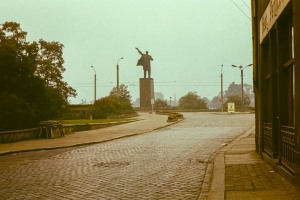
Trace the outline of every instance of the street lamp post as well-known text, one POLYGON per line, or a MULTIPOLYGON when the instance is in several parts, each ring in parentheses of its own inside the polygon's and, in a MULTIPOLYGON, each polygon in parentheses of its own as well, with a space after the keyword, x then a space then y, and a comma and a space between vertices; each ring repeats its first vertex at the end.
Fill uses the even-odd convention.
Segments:
POLYGON ((117 62, 117 96, 120 96, 119 85, 119 63, 118 65, 119 61, 120 60, 124 58, 122 57, 118 59, 117 62))
POLYGON ((171 109, 171 101, 172 97, 170 97, 170 111, 171 109))
POLYGON ((92 65, 91 68, 93 68, 94 72, 94 104, 96 100, 96 71, 94 67, 92 65))
POLYGON ((223 98, 223 75, 222 71, 223 65, 221 65, 221 99, 222 113, 223 111, 223 106, 224 108, 223 103, 224 105, 223 98))
POLYGON ((240 68, 241 72, 241 82, 242 96, 242 111, 244 111, 244 97, 243 82, 243 70, 247 67, 249 67, 253 65, 254 64, 250 64, 246 66, 244 66, 244 67, 240 65, 239 67, 235 65, 232 65, 232 67, 235 67, 240 68))

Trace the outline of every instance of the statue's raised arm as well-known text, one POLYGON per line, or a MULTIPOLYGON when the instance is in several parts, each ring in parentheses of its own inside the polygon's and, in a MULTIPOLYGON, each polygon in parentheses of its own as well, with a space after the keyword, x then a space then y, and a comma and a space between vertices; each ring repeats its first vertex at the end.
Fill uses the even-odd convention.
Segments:
POLYGON ((143 54, 137 47, 136 49, 142 56, 143 54))

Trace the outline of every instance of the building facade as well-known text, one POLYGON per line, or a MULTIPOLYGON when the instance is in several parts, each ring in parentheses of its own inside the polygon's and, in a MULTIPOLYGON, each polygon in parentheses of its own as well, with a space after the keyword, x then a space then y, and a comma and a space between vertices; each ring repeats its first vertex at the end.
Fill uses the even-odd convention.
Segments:
POLYGON ((253 77, 256 107, 256 149, 262 156, 265 160, 270 162, 278 171, 287 177, 298 183, 300 182, 300 0, 251 0, 252 12, 253 48, 253 77))

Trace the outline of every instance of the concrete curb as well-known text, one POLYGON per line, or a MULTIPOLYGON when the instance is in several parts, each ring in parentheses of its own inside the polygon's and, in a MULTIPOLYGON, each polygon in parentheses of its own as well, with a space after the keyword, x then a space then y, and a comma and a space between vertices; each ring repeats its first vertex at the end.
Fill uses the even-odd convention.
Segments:
POLYGON ((205 171, 204 179, 201 185, 200 193, 197 198, 198 200, 207 199, 210 191, 210 187, 212 178, 214 163, 213 164, 214 160, 216 154, 214 154, 210 156, 207 162, 207 165, 205 171))
POLYGON ((225 190, 225 155, 228 150, 229 150, 238 142, 243 138, 247 137, 255 131, 255 127, 252 127, 234 139, 226 146, 225 146, 218 151, 215 155, 213 159, 213 165, 211 181, 211 185, 208 197, 209 200, 224 200, 225 190))
MULTIPOLYGON (((185 119, 181 119, 176 122, 173 122, 164 126, 159 127, 143 132, 135 133, 121 136, 113 138, 101 140, 102 141, 97 141, 81 143, 69 145, 60 146, 50 147, 41 148, 29 149, 19 150, 0 153, 0 156, 3 156, 17 153, 26 152, 38 151, 45 150, 52 150, 66 148, 83 146, 87 145, 98 144, 104 142, 112 141, 118 139, 134 136, 142 134, 144 134, 157 130, 165 128, 178 123, 184 120, 185 119)), ((144 120, 146 119, 141 118, 140 120, 144 120)), ((139 120, 135 120, 138 121, 140 121, 139 120)))

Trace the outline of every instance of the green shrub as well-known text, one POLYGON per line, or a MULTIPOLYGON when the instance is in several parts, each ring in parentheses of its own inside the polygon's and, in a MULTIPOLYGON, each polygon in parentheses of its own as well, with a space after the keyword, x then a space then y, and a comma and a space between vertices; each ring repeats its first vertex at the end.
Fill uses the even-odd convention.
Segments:
POLYGON ((104 119, 110 117, 108 116, 116 115, 131 114, 135 113, 135 112, 130 102, 121 98, 113 96, 106 96, 108 97, 104 97, 98 100, 96 100, 92 109, 92 114, 94 119, 104 119))

